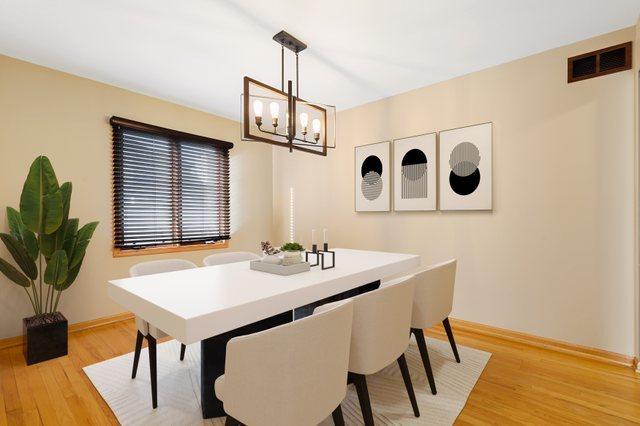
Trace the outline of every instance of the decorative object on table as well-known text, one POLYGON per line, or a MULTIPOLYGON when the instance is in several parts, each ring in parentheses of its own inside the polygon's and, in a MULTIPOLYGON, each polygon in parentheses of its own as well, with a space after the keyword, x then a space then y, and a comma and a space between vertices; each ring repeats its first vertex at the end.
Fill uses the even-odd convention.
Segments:
POLYGON ((492 123, 485 123, 456 129, 441 131, 439 135, 440 143, 439 166, 440 198, 439 202, 441 210, 491 210, 492 206, 492 123))
POLYGON ((395 140, 393 143, 394 155, 394 211, 431 211, 436 210, 437 191, 436 144, 436 133, 422 135, 395 140))
POLYGON ((273 264, 265 262, 259 260, 255 260, 250 262, 250 269, 258 271, 265 272, 278 275, 286 276, 308 271, 310 270, 310 266, 308 262, 301 262, 294 264, 289 265, 279 264, 273 264))
POLYGON ((320 265, 322 270, 329 269, 335 267, 335 252, 329 250, 328 237, 328 230, 323 228, 323 249, 318 251, 317 244, 315 238, 315 228, 312 231, 312 251, 305 251, 305 258, 306 262, 309 262, 309 256, 315 256, 315 263, 309 265, 312 267, 320 265), (325 257, 329 257, 327 256, 331 256, 331 263, 329 267, 325 263, 325 257))
POLYGON ((355 147, 355 211, 362 212, 389 211, 390 209, 391 176, 390 169, 390 142, 382 142, 373 144, 355 147))
POLYGON ((257 141, 285 147, 291 152, 295 149, 305 152, 326 156, 328 148, 335 148, 335 132, 336 110, 335 106, 304 101, 299 95, 298 54, 307 48, 306 44, 282 30, 272 38, 281 46, 281 85, 279 89, 245 76, 242 98, 242 139, 248 141, 257 141), (295 53, 296 81, 295 94, 293 90, 293 82, 289 80, 285 89, 284 68, 285 48, 295 53), (271 118, 265 123, 262 118, 267 104, 271 118))
POLYGON ((312 267, 319 266, 320 262, 319 258, 320 256, 317 249, 317 245, 315 237, 315 229, 312 229, 311 234, 311 243, 312 247, 311 251, 305 251, 305 261, 309 263, 309 259, 310 255, 315 257, 315 262, 309 265, 312 267))
POLYGON ((266 263, 275 264, 281 264, 282 260, 280 255, 281 251, 277 249, 268 241, 264 242, 261 242, 261 248, 263 255, 262 261, 266 263))
POLYGON ((59 185, 53 168, 47 156, 39 156, 32 163, 21 194, 19 211, 7 206, 7 215, 10 233, 0 233, 0 237, 20 270, 5 260, 0 258, 0 271, 10 280, 23 288, 29 299, 35 314, 31 317, 23 319, 23 351, 27 365, 62 356, 67 354, 67 320, 57 309, 61 293, 72 285, 80 271, 87 247, 99 222, 91 222, 79 228, 79 218, 69 218, 72 185, 69 181, 59 185))
POLYGON ((297 264, 302 262, 302 253, 305 249, 301 244, 293 242, 284 244, 280 249, 283 253, 282 265, 287 266, 297 264))

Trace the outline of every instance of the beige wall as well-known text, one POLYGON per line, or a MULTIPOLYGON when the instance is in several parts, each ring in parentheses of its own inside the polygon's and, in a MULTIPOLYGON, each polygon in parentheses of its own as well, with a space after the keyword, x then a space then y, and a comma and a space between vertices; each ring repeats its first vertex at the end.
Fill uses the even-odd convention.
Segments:
POLYGON ((566 84, 567 57, 636 38, 634 28, 629 28, 338 113, 338 147, 325 158, 274 148, 274 194, 275 234, 284 240, 288 232, 289 186, 295 187, 298 239, 308 245, 311 228, 329 228, 332 241, 336 246, 417 253, 429 264, 453 257, 460 259, 453 317, 633 355, 634 351, 634 80, 631 70, 573 84, 566 84), (489 121, 494 123, 493 158, 493 212, 416 212, 354 213, 353 146, 489 121))
MULTIPOLYGON (((106 292, 107 279, 127 276, 129 267, 136 262, 171 256, 185 258, 200 264, 203 257, 214 251, 200 251, 167 255, 111 258, 111 130, 107 120, 112 114, 171 128, 230 141, 237 144, 231 152, 232 234, 231 249, 257 251, 259 240, 269 238, 272 225, 272 160, 270 147, 264 144, 239 143, 239 123, 92 81, 5 57, 0 57, 0 228, 4 233, 7 229, 4 206, 18 206, 21 189, 31 161, 39 154, 49 155, 60 181, 72 181, 74 186, 71 208, 71 217, 79 217, 82 223, 94 220, 101 222, 89 247, 82 270, 77 280, 61 299, 61 310, 72 323, 117 313, 123 310, 110 300, 106 292)), ((22 334, 21 318, 31 315, 31 306, 22 290, 0 275, 0 338, 22 334)), ((2 246, 0 256, 8 258, 6 250, 2 246)))

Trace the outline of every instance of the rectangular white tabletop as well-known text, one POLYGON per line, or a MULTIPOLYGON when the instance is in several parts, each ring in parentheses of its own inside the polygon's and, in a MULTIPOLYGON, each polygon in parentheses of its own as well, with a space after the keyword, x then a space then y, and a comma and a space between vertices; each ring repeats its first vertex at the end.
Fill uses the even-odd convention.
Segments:
POLYGON ((190 344, 322 299, 398 273, 408 272, 420 265, 420 257, 416 255, 344 249, 336 249, 336 268, 324 270, 314 266, 311 271, 289 276, 281 276, 250 270, 248 261, 109 281, 108 292, 111 298, 127 309, 183 343, 190 344))

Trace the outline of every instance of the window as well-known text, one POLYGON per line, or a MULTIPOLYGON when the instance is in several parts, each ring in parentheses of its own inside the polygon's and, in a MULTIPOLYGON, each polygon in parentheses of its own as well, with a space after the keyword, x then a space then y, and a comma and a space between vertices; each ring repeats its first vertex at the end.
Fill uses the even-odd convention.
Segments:
POLYGON ((163 128, 112 116, 110 121, 113 132, 113 152, 114 254, 141 254, 140 249, 170 249, 212 247, 206 244, 226 242, 230 237, 229 149, 233 147, 231 143, 163 128))

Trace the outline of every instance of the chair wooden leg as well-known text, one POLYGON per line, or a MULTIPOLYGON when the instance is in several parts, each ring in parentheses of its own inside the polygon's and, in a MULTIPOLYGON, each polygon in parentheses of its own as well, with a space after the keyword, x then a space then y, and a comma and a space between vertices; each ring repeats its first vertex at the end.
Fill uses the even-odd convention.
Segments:
POLYGON ((457 363, 460 363, 460 358, 458 353, 456 344, 448 318, 445 318, 442 323, 444 327, 454 354, 457 363))
POLYGON ((240 426, 243 424, 231 416, 228 416, 226 417, 225 426, 240 426))
POLYGON ((143 338, 144 340, 144 335, 138 330, 137 334, 136 341, 134 356, 132 374, 132 379, 135 379, 137 372, 138 365, 142 346, 143 338))
POLYGON ((349 373, 350 378, 350 382, 354 383, 357 392, 360 405, 364 421, 365 426, 373 426, 374 422, 373 417, 370 400, 365 376, 360 374, 353 373, 349 373))
POLYGON ((417 344, 420 352, 423 364, 428 380, 432 394, 436 396, 437 392, 434 376, 431 367, 425 338, 423 329, 413 328, 412 327, 411 332, 415 335, 417 344))
POLYGON ((404 354, 402 354, 397 361, 401 371, 403 378, 411 403, 414 413, 415 417, 420 417, 420 413, 411 380, 410 375, 404 354))
POLYGON ((183 361, 184 359, 186 347, 186 345, 182 344, 181 343, 180 360, 183 361))
POLYGON ((340 404, 338 405, 336 409, 332 412, 333 421, 335 426, 345 426, 344 419, 340 404))
POLYGON ((147 335, 149 357, 150 367, 150 376, 152 392, 152 405, 154 409, 157 408, 157 361, 156 344, 156 340, 152 335, 147 335))

